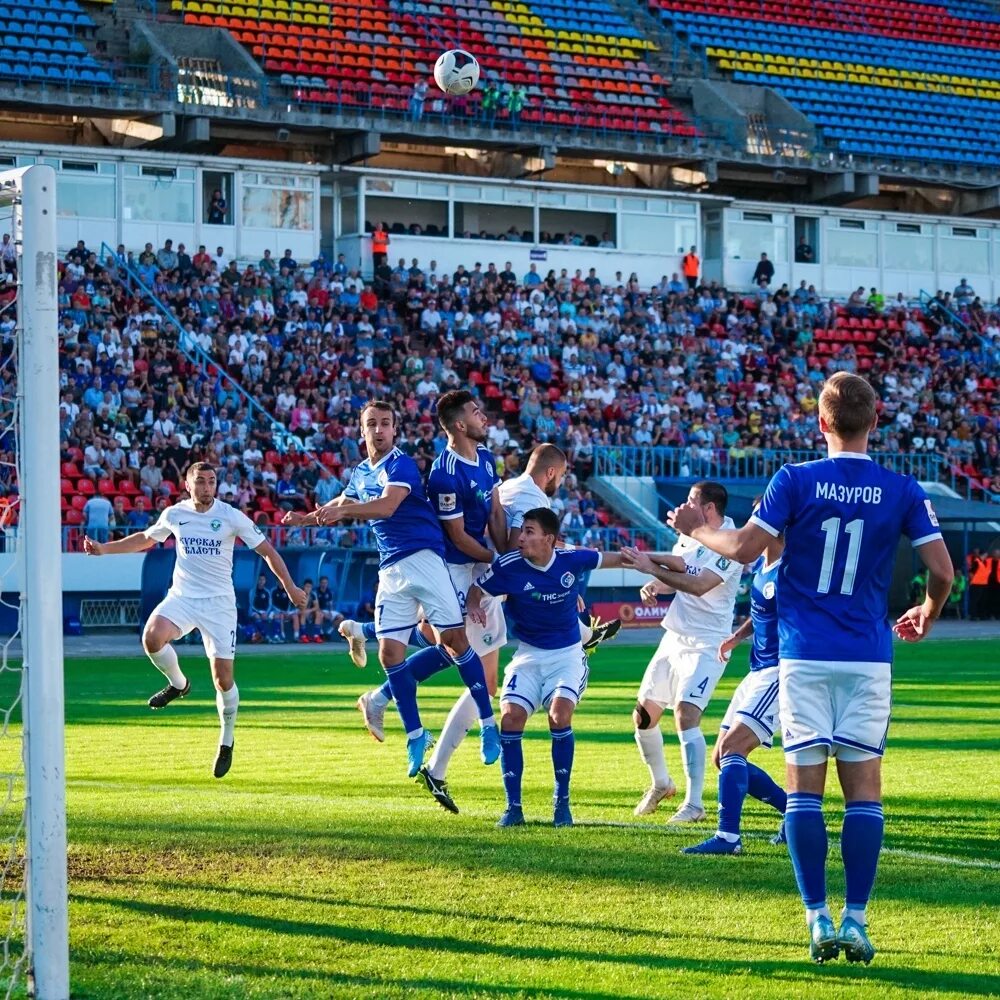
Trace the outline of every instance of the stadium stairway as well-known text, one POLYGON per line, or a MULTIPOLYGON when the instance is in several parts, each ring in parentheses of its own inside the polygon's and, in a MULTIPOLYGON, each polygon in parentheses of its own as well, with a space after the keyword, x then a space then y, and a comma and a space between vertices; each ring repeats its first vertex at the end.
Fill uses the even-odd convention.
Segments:
POLYGON ((595 476, 589 478, 586 485, 598 498, 636 529, 649 533, 653 538, 656 551, 670 551, 677 538, 677 533, 665 525, 664 521, 654 513, 662 505, 655 479, 650 476, 595 476))

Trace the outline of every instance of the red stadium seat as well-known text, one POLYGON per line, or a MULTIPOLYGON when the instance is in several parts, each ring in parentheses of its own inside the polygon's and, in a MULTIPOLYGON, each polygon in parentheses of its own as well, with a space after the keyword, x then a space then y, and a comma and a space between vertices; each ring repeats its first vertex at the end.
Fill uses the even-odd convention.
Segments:
POLYGON ((109 496, 115 493, 115 485, 112 479, 101 478, 97 484, 97 492, 104 496, 109 496))
POLYGON ((77 482, 77 490, 79 494, 90 497, 96 493, 95 485, 92 480, 85 478, 80 478, 77 482))
POLYGON ((63 517, 63 524, 77 526, 83 524, 83 516, 80 510, 72 509, 66 511, 63 517))
POLYGON ((72 497, 71 504, 72 508, 79 511, 83 509, 89 498, 79 494, 72 497))
POLYGON ((82 474, 75 462, 64 462, 61 467, 61 473, 63 477, 75 479, 79 478, 82 474))

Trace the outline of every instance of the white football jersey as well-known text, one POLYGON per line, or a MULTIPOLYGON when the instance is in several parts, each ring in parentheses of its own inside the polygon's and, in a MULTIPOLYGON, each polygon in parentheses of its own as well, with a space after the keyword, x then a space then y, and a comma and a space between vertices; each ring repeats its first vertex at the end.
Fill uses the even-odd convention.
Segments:
POLYGON ((538 508, 551 509, 552 501, 527 473, 502 482, 499 487, 499 498, 507 517, 508 531, 522 527, 524 515, 530 510, 538 508))
MULTIPOLYGON (((681 536, 673 550, 673 554, 683 556, 690 575, 698 575, 704 570, 710 571, 722 579, 722 583, 700 596, 677 591, 662 621, 662 627, 692 639, 704 638, 706 642, 720 641, 731 634, 735 601, 743 569, 742 563, 726 559, 687 536, 681 536)), ((731 518, 725 517, 721 526, 724 529, 736 529, 731 518)))
POLYGON ((146 537, 162 543, 172 534, 176 539, 176 559, 170 593, 185 598, 235 597, 232 576, 234 543, 238 536, 250 549, 255 549, 266 540, 260 529, 241 511, 216 499, 210 509, 203 513, 196 511, 192 500, 185 500, 163 510, 157 521, 144 531, 146 537))

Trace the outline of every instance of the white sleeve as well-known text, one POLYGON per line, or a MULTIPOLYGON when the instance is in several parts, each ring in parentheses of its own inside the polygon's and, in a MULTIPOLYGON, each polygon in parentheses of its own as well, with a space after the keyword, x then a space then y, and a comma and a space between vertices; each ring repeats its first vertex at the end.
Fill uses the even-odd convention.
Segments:
POLYGON ((236 508, 232 508, 231 522, 235 533, 244 543, 248 548, 255 549, 266 541, 266 537, 260 528, 244 513, 236 508))
POLYGON ((146 537, 158 542, 162 542, 172 535, 172 527, 169 520, 169 513, 172 508, 166 508, 161 513, 158 519, 143 532, 146 537))
POLYGON ((742 575, 742 563, 727 558, 703 546, 699 546, 695 553, 685 555, 685 561, 689 567, 696 567, 699 571, 708 570, 725 581, 742 575))

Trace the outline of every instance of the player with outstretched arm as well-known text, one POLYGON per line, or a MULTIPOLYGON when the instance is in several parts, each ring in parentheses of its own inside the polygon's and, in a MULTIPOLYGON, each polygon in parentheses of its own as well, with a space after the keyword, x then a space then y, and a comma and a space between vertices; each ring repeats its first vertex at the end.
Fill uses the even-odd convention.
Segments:
POLYGON ((116 541, 101 543, 85 537, 84 552, 94 556, 144 552, 173 535, 176 539, 176 560, 170 590, 147 620, 141 641, 148 657, 167 678, 169 684, 147 701, 151 709, 162 709, 176 699, 188 696, 192 685, 181 670, 172 643, 198 628, 211 668, 221 726, 220 743, 213 770, 215 778, 222 778, 231 769, 239 692, 233 676, 237 629, 237 609, 232 577, 234 543, 237 537, 261 555, 295 607, 305 607, 305 592, 292 581, 284 561, 246 514, 216 498, 217 478, 213 465, 196 461, 186 471, 185 484, 190 497, 164 509, 155 523, 146 529, 116 541))
POLYGON ((340 496, 309 514, 288 511, 282 523, 293 525, 329 525, 341 520, 369 520, 380 555, 375 620, 380 659, 407 734, 408 777, 418 776, 431 736, 422 726, 417 701, 417 683, 454 664, 475 700, 480 726, 482 763, 493 764, 500 755, 499 736, 482 663, 466 636, 463 607, 444 561, 445 546, 441 526, 427 498, 416 463, 395 446, 397 427, 394 409, 386 402, 371 399, 361 410, 360 421, 368 455, 354 470, 347 488, 340 496), (440 637, 441 646, 430 646, 406 658, 406 642, 412 630, 423 617, 432 625, 440 637))
POLYGON ((879 466, 868 454, 869 436, 877 424, 877 394, 863 377, 841 371, 826 382, 819 398, 819 425, 829 447, 827 459, 782 467, 770 481, 759 509, 739 531, 709 526, 697 505, 684 504, 669 515, 674 527, 729 559, 746 563, 757 558, 775 536, 785 534, 785 548, 778 575, 779 711, 787 768, 786 834, 794 871, 806 912, 811 958, 820 963, 835 959, 842 950, 848 960, 870 962, 876 953, 867 933, 866 908, 875 880, 884 827, 880 769, 890 719, 892 632, 887 616, 889 591, 900 537, 907 536, 928 571, 926 599, 900 616, 894 627, 899 638, 916 643, 927 636, 949 597, 954 569, 929 498, 914 479, 879 466), (847 887, 839 931, 835 926, 826 900, 827 832, 822 809, 829 757, 835 758, 846 805, 840 841, 847 887))

